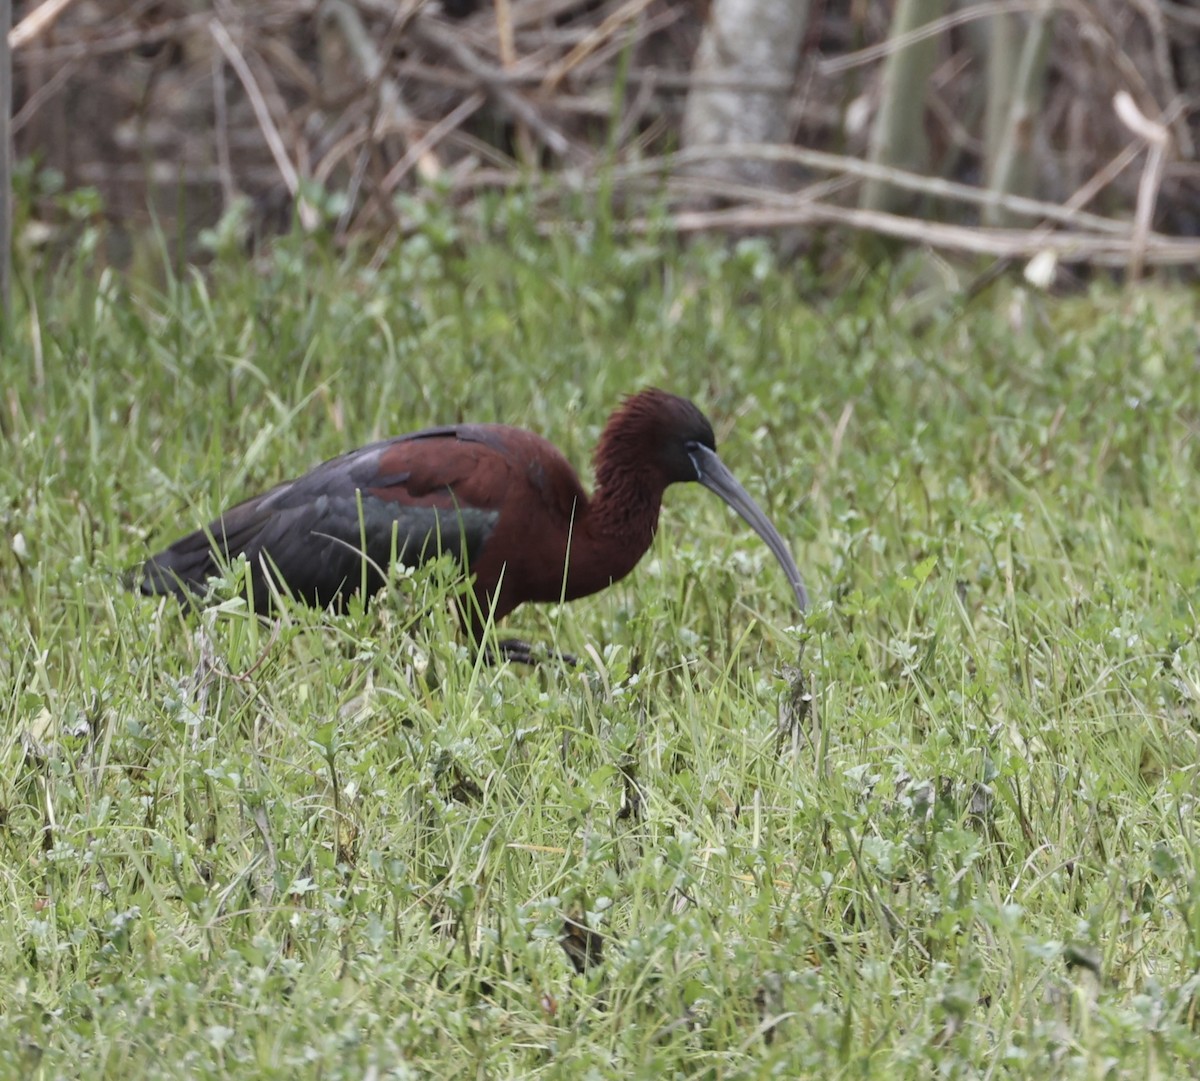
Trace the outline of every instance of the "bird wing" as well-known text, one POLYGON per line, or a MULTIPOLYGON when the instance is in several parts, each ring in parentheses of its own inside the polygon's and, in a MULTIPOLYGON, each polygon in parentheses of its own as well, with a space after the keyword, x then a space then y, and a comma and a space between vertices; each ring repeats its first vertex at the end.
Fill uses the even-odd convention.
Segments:
POLYGON ((372 444, 330 460, 301 477, 230 508, 205 528, 180 540, 147 562, 140 588, 147 593, 196 591, 221 570, 221 564, 244 552, 254 579, 255 595, 266 597, 266 576, 307 602, 324 605, 361 585, 365 574, 369 593, 380 586, 393 559, 414 566, 445 551, 473 563, 495 527, 513 465, 498 428, 465 425, 430 429, 372 444))

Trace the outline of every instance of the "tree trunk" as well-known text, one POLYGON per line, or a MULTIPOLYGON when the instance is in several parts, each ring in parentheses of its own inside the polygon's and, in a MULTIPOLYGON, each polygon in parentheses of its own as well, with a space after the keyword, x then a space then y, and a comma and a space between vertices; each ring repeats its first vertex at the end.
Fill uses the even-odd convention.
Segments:
MULTIPOLYGON (((785 142, 790 136, 787 102, 795 81, 802 39, 808 19, 809 0, 714 0, 691 72, 696 83, 688 93, 681 141, 685 149, 714 148, 785 142)), ((689 174, 717 181, 764 186, 778 183, 778 165, 729 157, 691 167, 689 174)))
MULTIPOLYGON (((995 125, 987 133, 987 178, 989 190, 997 196, 1027 193, 1031 188, 1033 127, 1043 99, 1053 18, 1053 4, 1045 0, 1027 24, 1014 68, 1006 72, 1001 68, 1012 63, 1012 42, 1002 43, 1011 54, 1004 60, 997 60, 995 50, 991 54, 993 66, 989 74, 989 121, 993 118, 992 94, 1001 97, 996 103, 995 125)), ((987 225, 1011 224, 1010 218, 993 202, 984 208, 983 219, 987 225)))
MULTIPOLYGON (((879 109, 871 133, 869 160, 874 164, 920 172, 926 168, 927 144, 924 129, 924 116, 928 82, 933 70, 938 43, 935 35, 892 50, 888 55, 884 69, 879 109)), ((944 15, 945 0, 898 0, 889 37, 892 42, 944 15)), ((871 180, 864 185, 860 203, 866 209, 896 211, 907 197, 897 188, 882 180, 871 180)))

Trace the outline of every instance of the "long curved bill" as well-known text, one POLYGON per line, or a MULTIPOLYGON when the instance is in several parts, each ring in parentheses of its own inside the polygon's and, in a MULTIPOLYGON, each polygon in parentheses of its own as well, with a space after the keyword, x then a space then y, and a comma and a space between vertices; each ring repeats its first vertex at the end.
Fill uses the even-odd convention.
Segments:
POLYGON ((768 546, 782 567, 794 592, 801 614, 807 611, 808 595, 801 575, 785 543, 775 527, 760 508, 714 452, 701 444, 694 444, 688 450, 696 470, 698 482, 719 496, 753 528, 768 546))

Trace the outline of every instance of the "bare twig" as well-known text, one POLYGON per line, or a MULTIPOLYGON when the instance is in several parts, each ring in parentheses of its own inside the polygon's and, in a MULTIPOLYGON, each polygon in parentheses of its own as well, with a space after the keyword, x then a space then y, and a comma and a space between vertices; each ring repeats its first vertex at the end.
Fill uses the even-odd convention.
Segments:
MULTIPOLYGON (((650 68, 628 72, 627 79, 631 85, 651 84, 655 90, 688 93, 694 88, 731 90, 766 93, 785 93, 792 89, 794 81, 762 76, 698 75, 688 72, 650 68)), ((478 80, 455 69, 436 66, 418 59, 407 59, 397 62, 396 71, 406 76, 461 89, 470 89, 477 85, 478 80)), ((510 70, 495 70, 492 77, 496 83, 510 87, 539 86, 544 78, 544 73, 535 66, 529 66, 525 59, 510 70)))
MULTIPOLYGON (((1134 240, 1107 235, 1031 230, 975 228, 927 221, 883 212, 810 201, 789 208, 748 206, 712 211, 683 212, 664 218, 635 218, 615 228, 635 234, 650 234, 662 232, 749 231, 803 226, 840 225, 946 250, 1012 258, 1030 258, 1044 250, 1054 251, 1060 262, 1085 262, 1110 266, 1127 266, 1134 249, 1134 240)), ((1150 234, 1146 239, 1144 261, 1157 265, 1188 265, 1200 260, 1200 239, 1180 239, 1150 234)), ((547 222, 538 228, 548 233, 563 227, 547 222)))
MULTIPOLYGON (((398 84, 387 73, 384 61, 357 11, 344 0, 325 0, 325 8, 338 25, 347 46, 358 61, 369 83, 377 88, 380 115, 373 134, 378 138, 382 126, 386 125, 403 134, 412 146, 417 121, 405 103, 398 84)), ((435 154, 427 152, 420 155, 415 162, 418 173, 427 181, 436 178, 443 169, 435 154)), ((409 5, 408 10, 396 14, 400 26, 416 15, 416 5, 409 5)))
MULTIPOLYGON (((1181 91, 1176 80, 1170 55, 1170 47, 1163 9, 1155 0, 1134 0, 1135 5, 1143 16, 1150 30, 1154 63, 1161 90, 1167 100, 1178 99, 1181 91)), ((1195 144, 1185 117, 1180 113, 1171 126, 1171 133, 1182 157, 1191 158, 1195 152, 1195 144)))
MULTIPOLYGON (((165 21, 149 28, 130 30, 121 26, 112 33, 95 33, 90 30, 61 45, 48 45, 37 51, 37 61, 53 64, 121 53, 171 40, 182 38, 206 28, 212 19, 211 13, 203 12, 165 21)), ((318 0, 266 0, 239 13, 245 25, 266 32, 294 25, 297 19, 310 13, 318 0)), ((31 54, 23 47, 14 54, 19 62, 29 61, 31 54)))
MULTIPOLYGON (((982 188, 922 175, 891 167, 877 165, 851 157, 802 147, 767 144, 747 144, 731 148, 726 147, 696 148, 665 157, 657 157, 616 167, 609 178, 621 181, 644 177, 660 178, 694 162, 730 155, 772 161, 790 162, 823 172, 840 173, 859 179, 880 179, 894 186, 936 198, 980 206, 993 200, 993 195, 982 188)), ((1127 235, 1131 232, 1129 224, 1082 211, 1070 205, 1062 205, 1019 196, 998 196, 998 204, 1013 213, 1033 218, 1042 218, 1092 230, 1127 235)), ((584 190, 590 182, 579 177, 573 185, 584 190)))
POLYGON ((1072 13, 1080 28, 1085 29, 1089 40, 1099 45, 1106 59, 1111 62, 1124 88, 1132 94, 1143 111, 1158 111, 1159 107, 1152 89, 1147 83, 1141 68, 1128 54, 1110 31, 1098 17, 1092 4, 1083 0, 1060 0, 1061 4, 1072 13))
MULTIPOLYGON (((517 53, 511 0, 493 0, 495 13, 495 22, 500 62, 505 72, 509 71, 517 64, 517 53)), ((521 160, 532 167, 536 160, 536 155, 533 139, 527 126, 519 118, 516 122, 515 140, 521 160)))
POLYGON ((819 201, 833 197, 843 192, 853 184, 852 180, 844 177, 834 178, 810 184, 793 192, 782 192, 765 189, 749 184, 726 180, 716 177, 684 175, 670 178, 667 190, 674 195, 715 197, 729 201, 744 201, 763 206, 792 206, 799 202, 819 201))
POLYGON ((216 19, 211 19, 208 25, 214 40, 238 76, 246 92, 265 140, 278 169, 290 194, 297 202, 297 210, 303 227, 310 231, 317 227, 319 220, 316 210, 300 196, 300 178, 289 156, 258 85, 241 52, 233 41, 223 23, 216 19))
MULTIPOLYGON (((660 6, 658 10, 644 13, 636 21, 636 25, 625 32, 611 36, 606 41, 598 42, 589 55, 579 61, 571 73, 577 81, 584 82, 597 78, 605 78, 605 93, 607 97, 611 87, 608 83, 608 67, 616 56, 625 52, 641 41, 679 22, 685 15, 688 9, 683 3, 669 6, 660 6)), ((563 91, 561 84, 556 92, 561 95, 563 91)))
POLYGON ((1159 6, 1164 14, 1181 23, 1195 27, 1200 28, 1200 12, 1188 3, 1176 2, 1176 0, 1158 0, 1159 6))
POLYGON ((1149 234, 1170 143, 1169 131, 1163 124, 1152 121, 1139 111, 1131 95, 1121 90, 1114 98, 1114 110, 1119 118, 1131 131, 1145 142, 1148 148, 1147 160, 1139 183, 1132 244, 1129 261, 1129 279, 1135 281, 1141 276, 1149 234))
MULTIPOLYGON (((1061 209, 1073 213, 1089 203, 1123 171, 1133 162, 1140 150, 1137 145, 1126 146, 1114 159, 1107 163, 1082 185, 1063 205, 1061 209)), ((968 302, 981 294, 1003 274, 1016 259, 1012 256, 1002 256, 975 278, 963 292, 964 300, 968 302)), ((1097 218, 1093 215, 1085 215, 1089 221, 1102 222, 1118 226, 1121 233, 1131 234, 1131 227, 1124 223, 1108 222, 1108 219, 1097 218)), ((1053 266, 1057 265, 1058 255, 1042 247, 1031 259, 1042 258, 1044 262, 1052 258, 1053 266)), ((1045 223, 1036 233, 1042 240, 1051 234, 1053 228, 1045 223)), ((1029 277, 1029 266, 1025 275, 1029 277)), ((1084 224, 1082 216, 1079 223, 1084 224)))
POLYGON ((381 184, 381 188, 384 193, 390 193, 409 171, 447 135, 458 127, 484 104, 487 96, 481 91, 477 91, 461 103, 413 144, 405 155, 387 174, 381 184))
POLYGON ((224 202, 224 209, 228 210, 238 195, 230 161, 227 101, 222 54, 219 50, 212 54, 212 74, 213 84, 215 137, 220 184, 224 202))
POLYGON ((75 0, 46 0, 41 4, 32 10, 14 27, 8 30, 11 20, 11 5, 9 5, 9 19, 4 22, 3 28, 7 35, 9 47, 15 51, 22 48, 48 31, 67 8, 72 4, 75 0))
POLYGON ((513 114, 514 118, 526 124, 537 136, 546 147, 559 157, 566 157, 572 147, 565 136, 545 119, 523 98, 506 84, 503 73, 480 60, 462 40, 460 36, 429 16, 423 15, 414 20, 414 30, 421 38, 452 57, 459 67, 475 76, 483 87, 513 114))
POLYGON ((567 74, 597 48, 611 38, 627 24, 638 17, 654 0, 627 0, 624 4, 608 16, 563 58, 546 73, 542 82, 542 88, 545 93, 554 93, 567 74))
POLYGON ((28 95, 19 112, 12 117, 11 126, 11 135, 16 136, 45 103, 52 98, 65 86, 78 71, 82 64, 82 60, 69 60, 60 66, 48 80, 28 95))

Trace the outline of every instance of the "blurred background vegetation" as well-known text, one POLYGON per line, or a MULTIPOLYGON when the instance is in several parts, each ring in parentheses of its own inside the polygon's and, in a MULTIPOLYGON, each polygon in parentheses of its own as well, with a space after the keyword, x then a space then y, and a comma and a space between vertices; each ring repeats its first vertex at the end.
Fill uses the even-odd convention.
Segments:
POLYGON ((222 245, 235 247, 297 221, 307 230, 328 226, 341 244, 365 238, 381 260, 401 236, 420 228, 427 196, 462 205, 496 190, 531 189, 547 229, 611 215, 621 229, 771 233, 783 251, 836 260, 848 230, 1026 267, 1042 283, 1065 267, 1117 266, 1136 278, 1148 264, 1192 268, 1200 257, 1200 118, 1200 8, 1171 0, 241 0, 30 0, 13 4, 13 119, 18 251, 71 240, 85 220, 121 226, 106 233, 107 257, 127 261, 146 225, 179 239, 179 255, 191 259, 222 245))

